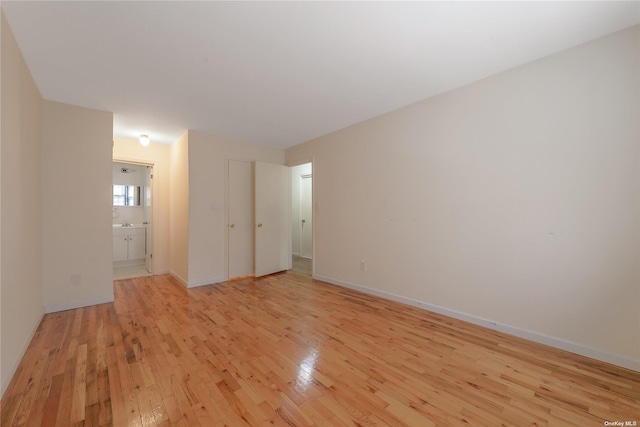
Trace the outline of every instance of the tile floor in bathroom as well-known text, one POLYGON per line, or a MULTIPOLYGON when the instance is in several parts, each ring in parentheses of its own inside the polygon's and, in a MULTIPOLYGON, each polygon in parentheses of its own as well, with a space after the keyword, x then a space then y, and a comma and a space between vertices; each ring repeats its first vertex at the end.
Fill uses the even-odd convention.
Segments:
POLYGON ((145 265, 134 265, 132 266, 128 266, 113 268, 113 280, 118 280, 139 277, 152 276, 147 270, 145 265))

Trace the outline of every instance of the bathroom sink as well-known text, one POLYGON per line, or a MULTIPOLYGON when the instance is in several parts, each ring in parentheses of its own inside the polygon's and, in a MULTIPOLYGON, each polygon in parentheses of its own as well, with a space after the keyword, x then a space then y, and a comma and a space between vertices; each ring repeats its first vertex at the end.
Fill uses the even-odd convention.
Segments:
POLYGON ((126 227, 127 228, 135 228, 142 227, 142 225, 140 224, 124 223, 126 224, 113 224, 113 227, 116 228, 126 227))

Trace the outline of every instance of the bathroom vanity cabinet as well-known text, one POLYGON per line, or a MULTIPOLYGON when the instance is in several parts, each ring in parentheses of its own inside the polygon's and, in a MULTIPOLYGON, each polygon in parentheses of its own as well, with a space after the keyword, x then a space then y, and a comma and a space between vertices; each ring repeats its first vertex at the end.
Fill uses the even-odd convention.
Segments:
POLYGON ((146 231, 144 227, 123 227, 113 228, 113 260, 114 262, 144 259, 146 255, 145 247, 146 231))

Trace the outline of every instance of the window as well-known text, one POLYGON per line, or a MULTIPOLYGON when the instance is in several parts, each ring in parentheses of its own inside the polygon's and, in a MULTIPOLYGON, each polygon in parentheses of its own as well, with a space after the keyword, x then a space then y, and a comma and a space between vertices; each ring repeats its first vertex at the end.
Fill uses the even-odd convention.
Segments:
POLYGON ((140 206, 141 187, 133 185, 113 185, 113 206, 140 206))

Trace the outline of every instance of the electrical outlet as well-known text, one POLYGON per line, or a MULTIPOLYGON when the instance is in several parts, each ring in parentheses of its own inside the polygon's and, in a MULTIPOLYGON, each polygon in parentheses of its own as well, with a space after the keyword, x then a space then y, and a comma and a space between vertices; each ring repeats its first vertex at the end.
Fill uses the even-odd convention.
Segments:
POLYGON ((359 265, 360 267, 360 271, 366 271, 366 262, 364 261, 360 261, 359 265))

